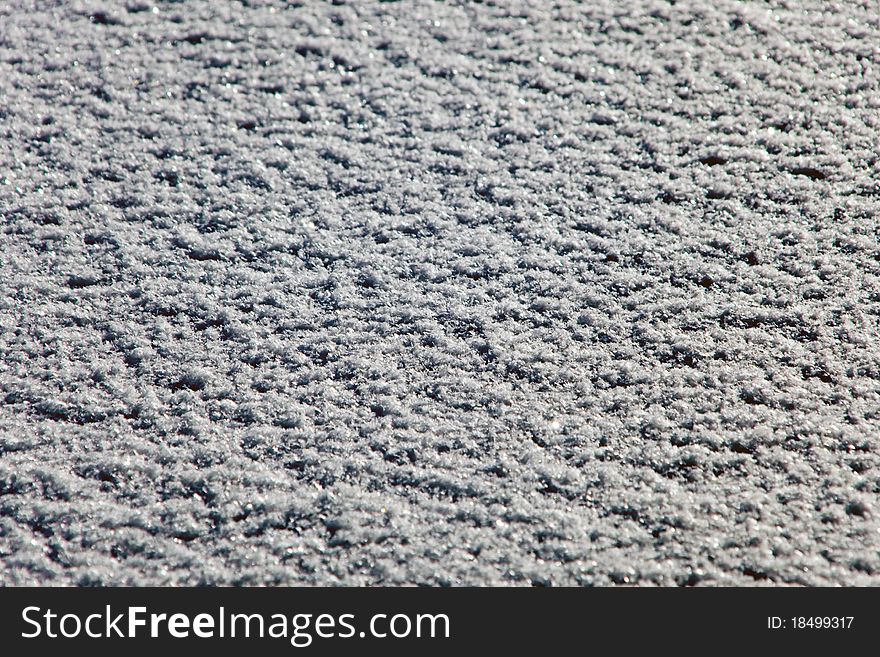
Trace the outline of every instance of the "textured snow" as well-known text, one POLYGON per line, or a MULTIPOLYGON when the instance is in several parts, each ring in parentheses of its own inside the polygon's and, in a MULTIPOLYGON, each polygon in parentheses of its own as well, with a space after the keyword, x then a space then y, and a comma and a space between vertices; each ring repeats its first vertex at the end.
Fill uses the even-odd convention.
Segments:
POLYGON ((413 584, 609 585, 880 584, 880 349, 879 14, 874 1, 374 2, 10 0, 0 10, 0 584, 413 584))

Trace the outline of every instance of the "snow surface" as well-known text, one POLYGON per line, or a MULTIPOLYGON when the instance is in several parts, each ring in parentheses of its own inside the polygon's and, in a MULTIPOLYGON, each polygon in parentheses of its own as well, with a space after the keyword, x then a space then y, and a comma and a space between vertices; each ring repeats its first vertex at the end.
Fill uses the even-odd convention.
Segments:
POLYGON ((377 2, 11 0, 0 4, 0 584, 248 584, 609 585, 880 584, 880 347, 880 182, 880 12, 875 1, 377 2))

